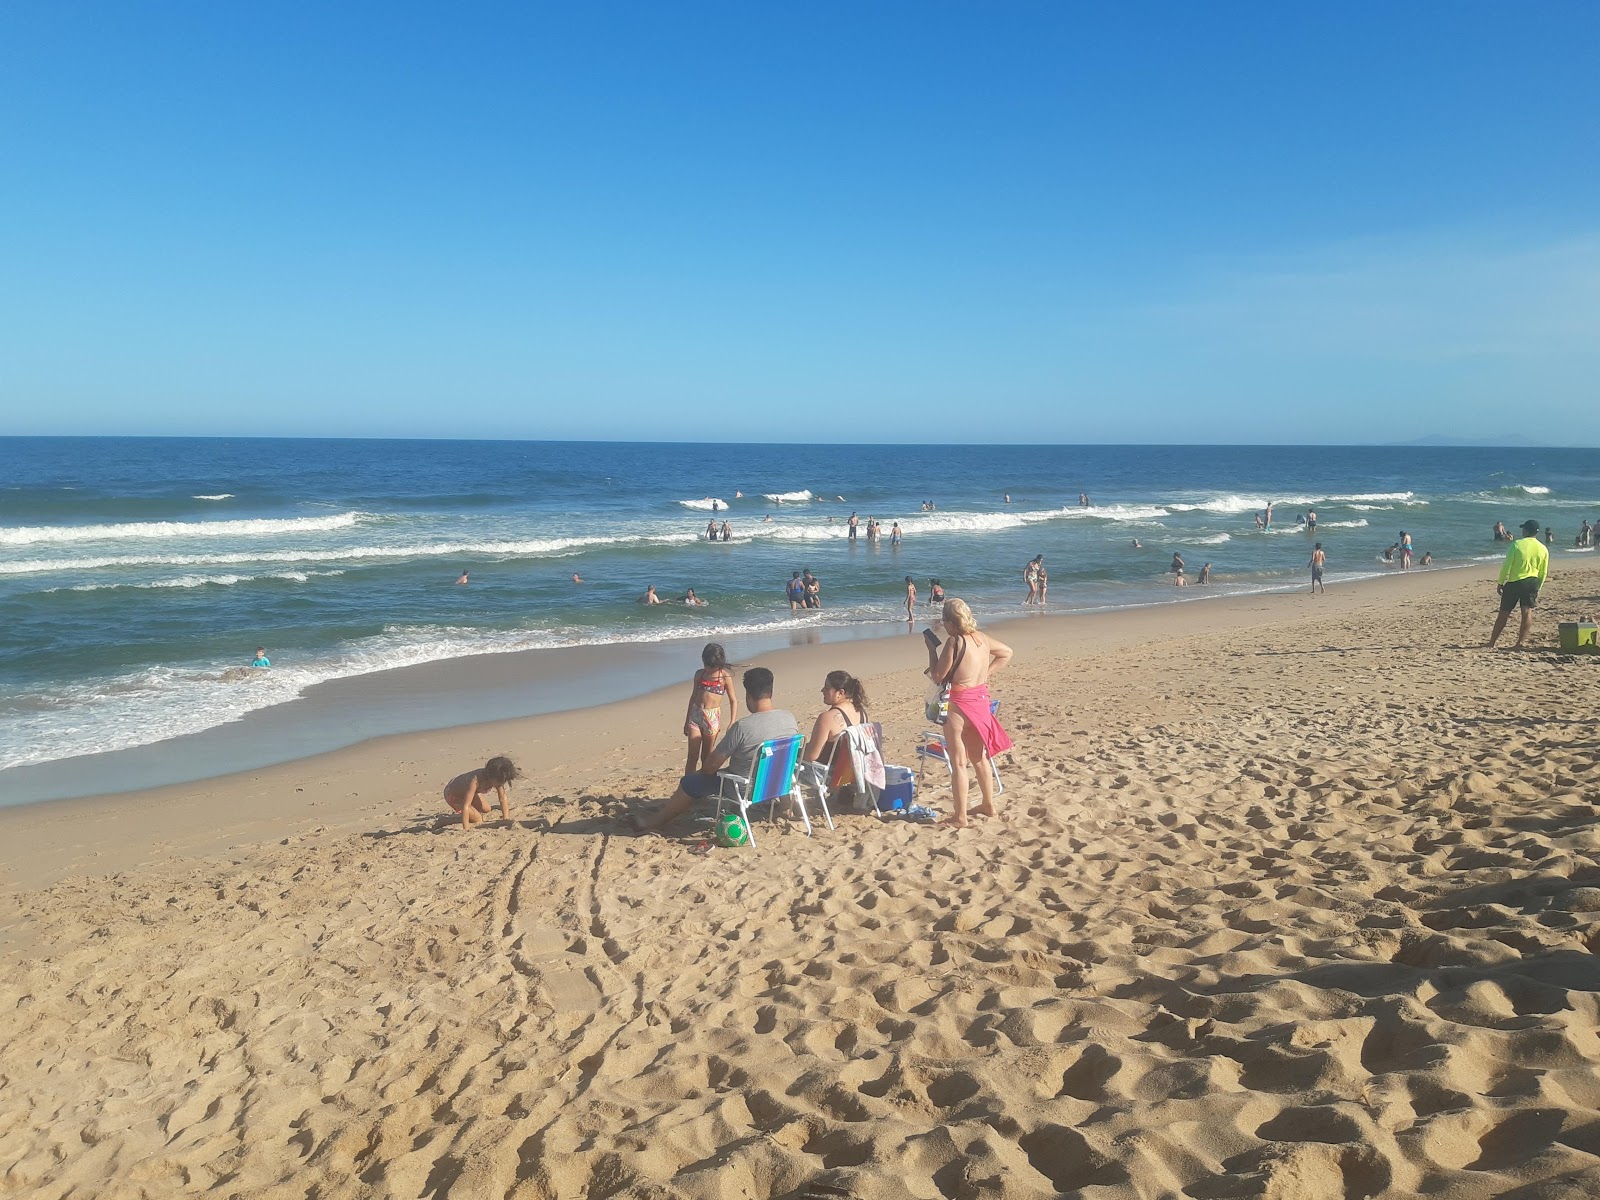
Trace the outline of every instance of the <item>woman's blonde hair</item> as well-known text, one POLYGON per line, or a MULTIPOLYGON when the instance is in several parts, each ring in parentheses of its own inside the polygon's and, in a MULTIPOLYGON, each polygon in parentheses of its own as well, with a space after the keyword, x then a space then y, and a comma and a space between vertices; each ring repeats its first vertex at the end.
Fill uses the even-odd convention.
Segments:
POLYGON ((964 635, 976 632, 978 628, 977 622, 965 601, 958 598, 953 598, 946 601, 942 610, 942 621, 948 625, 953 624, 960 634, 964 635))

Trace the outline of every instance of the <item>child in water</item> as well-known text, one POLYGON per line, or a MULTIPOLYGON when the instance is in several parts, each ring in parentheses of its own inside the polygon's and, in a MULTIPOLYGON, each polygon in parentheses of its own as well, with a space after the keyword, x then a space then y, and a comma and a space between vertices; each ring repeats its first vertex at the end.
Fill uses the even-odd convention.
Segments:
POLYGON ((724 648, 719 643, 709 643, 702 650, 703 668, 696 671, 692 680, 684 730, 688 742, 685 774, 693 774, 709 762, 720 735, 722 724, 722 705, 725 699, 729 709, 728 721, 729 725, 738 716, 732 674, 727 665, 724 648))
POLYGON ((489 811, 487 796, 491 790, 497 794, 502 818, 510 820, 507 787, 522 775, 508 757, 500 756, 491 759, 482 767, 456 776, 444 788, 443 796, 450 808, 462 814, 462 828, 468 828, 486 818, 489 811))

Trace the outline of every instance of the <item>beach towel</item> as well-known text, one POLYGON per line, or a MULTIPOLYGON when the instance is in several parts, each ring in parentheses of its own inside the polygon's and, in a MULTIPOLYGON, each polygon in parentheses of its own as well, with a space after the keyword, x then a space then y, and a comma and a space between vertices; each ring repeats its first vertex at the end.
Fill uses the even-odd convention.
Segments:
POLYGON ((863 724, 848 728, 845 734, 851 757, 854 762, 856 780, 867 784, 875 794, 883 789, 885 782, 885 766, 878 739, 881 727, 874 724, 863 724))
POLYGON ((831 794, 852 787, 860 811, 873 811, 876 799, 886 783, 885 767, 881 751, 881 725, 873 722, 849 727, 839 735, 828 779, 828 788, 831 794))
POLYGON ((950 694, 950 705, 977 731, 989 758, 1012 748, 1013 744, 993 714, 987 685, 977 685, 972 687, 953 689, 950 694))

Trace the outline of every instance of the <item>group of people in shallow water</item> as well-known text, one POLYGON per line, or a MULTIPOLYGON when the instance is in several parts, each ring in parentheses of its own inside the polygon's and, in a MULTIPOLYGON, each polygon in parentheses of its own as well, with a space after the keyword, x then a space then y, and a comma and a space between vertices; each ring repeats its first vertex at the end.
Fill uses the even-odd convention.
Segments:
MULTIPOLYGON (((643 595, 639 599, 639 603, 649 606, 667 603, 659 597, 654 584, 650 584, 643 595)), ((707 605, 707 601, 697 596, 694 588, 690 587, 678 602, 690 607, 699 607, 707 605)))
MULTIPOLYGON (((929 676, 939 690, 944 716, 944 741, 951 770, 952 812, 940 824, 965 829, 973 818, 997 815, 995 779, 989 760, 1014 745, 997 718, 989 689, 990 678, 1013 659, 1011 647, 980 631, 968 605, 952 598, 941 607, 942 640, 932 628, 924 630, 929 676), (980 803, 969 805, 969 767, 977 778, 980 803)), ((701 666, 692 676, 682 730, 686 743, 685 769, 676 789, 646 822, 633 822, 636 833, 655 833, 719 791, 721 770, 750 779, 761 744, 801 732, 792 712, 774 706, 774 672, 764 667, 749 667, 741 677, 745 714, 741 718, 733 673, 721 644, 711 642, 702 650, 701 666)), ((831 767, 850 731, 870 722, 870 702, 863 683, 845 670, 827 672, 819 689, 822 706, 802 747, 801 760, 831 767)), ((492 796, 503 819, 510 821, 509 788, 522 774, 510 759, 501 755, 448 781, 442 798, 467 829, 490 817, 492 796)))

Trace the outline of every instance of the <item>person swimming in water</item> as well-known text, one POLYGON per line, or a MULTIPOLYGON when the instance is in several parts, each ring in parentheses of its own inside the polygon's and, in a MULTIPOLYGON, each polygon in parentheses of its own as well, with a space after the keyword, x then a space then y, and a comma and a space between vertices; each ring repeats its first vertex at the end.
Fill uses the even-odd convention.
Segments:
POLYGON ((456 585, 467 585, 469 582, 469 572, 464 569, 456 581, 456 585))
POLYGON ((267 656, 265 647, 258 646, 255 650, 255 657, 251 664, 251 668, 269 668, 273 665, 267 656))

